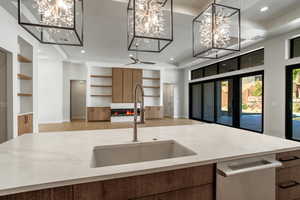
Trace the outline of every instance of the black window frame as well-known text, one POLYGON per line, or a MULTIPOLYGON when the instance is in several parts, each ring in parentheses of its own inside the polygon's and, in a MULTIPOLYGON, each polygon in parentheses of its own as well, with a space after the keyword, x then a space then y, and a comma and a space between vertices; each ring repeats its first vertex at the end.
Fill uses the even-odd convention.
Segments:
POLYGON ((293 121, 291 117, 293 112, 293 105, 292 101, 293 97, 293 77, 292 73, 294 69, 300 69, 300 64, 296 64, 294 65, 290 65, 286 66, 286 88, 285 101, 286 99, 285 108, 286 108, 285 115, 285 135, 286 139, 292 140, 295 141, 300 142, 300 140, 296 139, 293 138, 293 121))
POLYGON ((294 47, 295 46, 294 41, 296 40, 300 40, 300 36, 298 37, 297 37, 290 39, 289 44, 290 42, 290 59, 291 59, 295 58, 300 57, 300 56, 295 57, 297 56, 295 56, 294 47))
POLYGON ((262 70, 258 71, 240 74, 231 76, 226 76, 219 78, 202 81, 200 81, 189 83, 189 118, 195 120, 204 122, 209 123, 216 124, 233 128, 250 131, 262 134, 264 133, 264 85, 265 87, 264 78, 264 72, 265 71, 262 70), (192 110, 192 101, 191 99, 192 95, 192 91, 191 89, 193 84, 201 84, 209 82, 214 82, 214 96, 216 97, 216 91, 217 93, 216 84, 217 81, 227 80, 232 78, 233 82, 233 98, 232 102, 233 102, 232 108, 233 106, 232 117, 232 125, 233 126, 220 123, 217 122, 217 106, 216 99, 215 97, 214 100, 214 122, 203 120, 203 96, 206 94, 203 94, 203 86, 202 89, 201 97, 202 99, 202 104, 201 115, 202 119, 198 119, 192 118, 191 114, 192 110), (241 86, 240 82, 241 78, 250 76, 254 76, 256 75, 262 75, 262 88, 263 86, 262 93, 262 114, 261 131, 254 130, 240 127, 240 113, 241 109, 240 105, 241 101, 241 86))
POLYGON ((223 60, 219 62, 212 64, 192 70, 191 71, 191 80, 201 79, 199 78, 197 78, 193 79, 193 77, 192 73, 198 70, 202 69, 202 76, 201 78, 206 78, 208 77, 217 75, 222 74, 233 72, 241 70, 250 69, 248 68, 257 67, 255 66, 254 66, 246 68, 241 68, 241 60, 243 56, 247 56, 258 52, 261 51, 263 51, 263 56, 265 59, 265 48, 261 48, 250 52, 237 56, 229 58, 225 60, 223 60), (237 59, 238 63, 237 69, 233 71, 226 72, 220 73, 220 68, 223 66, 220 66, 222 63, 233 59, 237 59), (210 75, 206 76, 205 73, 205 69, 212 67, 212 66, 215 67, 216 65, 217 69, 217 73, 213 75, 210 75))

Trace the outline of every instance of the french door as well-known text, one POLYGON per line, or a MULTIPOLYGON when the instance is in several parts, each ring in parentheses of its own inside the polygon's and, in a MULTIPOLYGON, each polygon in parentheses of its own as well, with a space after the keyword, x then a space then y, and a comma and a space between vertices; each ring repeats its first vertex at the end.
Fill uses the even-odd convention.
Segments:
POLYGON ((289 139, 293 140, 300 141, 300 65, 294 65, 292 66, 288 66, 286 72, 286 138, 289 139))
POLYGON ((253 131, 263 133, 263 72, 252 73, 223 78, 201 82, 193 83, 190 84, 190 118, 202 121, 215 123, 219 124, 253 131))

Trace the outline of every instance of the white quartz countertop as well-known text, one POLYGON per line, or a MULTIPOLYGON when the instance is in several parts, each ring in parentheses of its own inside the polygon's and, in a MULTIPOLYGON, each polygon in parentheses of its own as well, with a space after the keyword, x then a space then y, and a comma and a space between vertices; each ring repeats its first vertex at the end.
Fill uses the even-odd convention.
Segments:
POLYGON ((132 129, 121 129, 90 131, 62 132, 54 133, 43 133, 31 135, 25 135, 0 145, 0 196, 21 192, 81 183, 88 182, 106 180, 110 179, 176 169, 220 162, 247 157, 264 155, 300 149, 300 143, 295 142, 238 129, 212 124, 201 124, 199 125, 194 125, 162 127, 138 128, 138 135, 141 142, 145 142, 152 141, 154 137, 160 140, 174 140, 197 153, 197 155, 193 156, 121 165, 107 167, 95 168, 90 167, 93 152, 93 148, 97 146, 130 143, 132 139, 132 129))

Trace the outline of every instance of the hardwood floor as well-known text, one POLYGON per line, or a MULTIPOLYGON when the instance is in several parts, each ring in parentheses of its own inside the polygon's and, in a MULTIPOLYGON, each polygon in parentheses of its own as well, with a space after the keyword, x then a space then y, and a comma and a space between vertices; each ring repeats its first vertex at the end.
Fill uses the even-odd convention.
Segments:
MULTIPOLYGON (((130 122, 118 122, 120 123, 113 122, 115 123, 107 122, 89 122, 77 120, 75 121, 62 123, 50 124, 40 124, 39 126, 40 132, 55 132, 66 131, 87 130, 94 130, 109 129, 128 128, 132 128, 134 123, 130 122)), ((145 124, 141 125, 138 126, 142 127, 146 127, 165 126, 170 126, 185 125, 198 124, 202 123, 197 121, 186 119, 172 119, 164 118, 166 119, 158 120, 147 120, 145 124)))

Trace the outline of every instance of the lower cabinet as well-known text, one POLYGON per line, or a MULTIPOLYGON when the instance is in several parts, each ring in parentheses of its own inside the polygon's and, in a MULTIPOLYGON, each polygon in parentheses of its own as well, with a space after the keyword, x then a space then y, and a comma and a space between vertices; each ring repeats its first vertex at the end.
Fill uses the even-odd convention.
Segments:
POLYGON ((0 200, 215 200, 215 165, 207 165, 205 166, 195 167, 145 175, 95 182, 62 187, 29 192, 0 197, 0 200))
POLYGON ((162 119, 163 117, 163 107, 161 106, 146 106, 145 109, 145 119, 151 120, 152 119, 162 119))
POLYGON ((293 152, 288 152, 279 154, 278 153, 277 158, 283 165, 282 167, 277 169, 276 174, 276 183, 277 193, 276 191, 277 200, 299 200, 300 198, 300 151, 291 151, 293 152))
POLYGON ((21 135, 32 133, 33 133, 33 114, 29 114, 27 115, 22 115, 18 116, 18 133, 19 137, 21 135))
POLYGON ((109 107, 88 107, 87 110, 87 114, 88 120, 89 122, 106 121, 110 121, 111 119, 111 108, 109 107))

